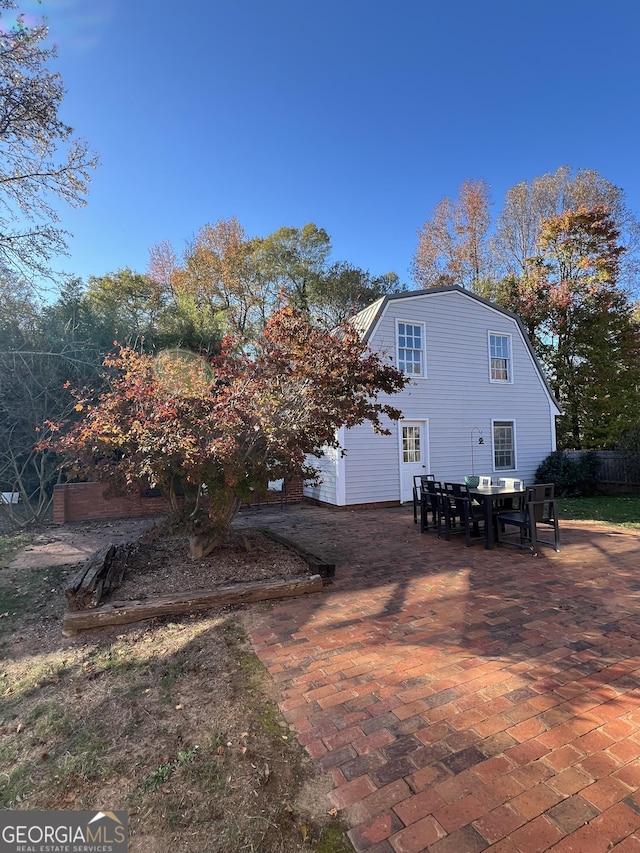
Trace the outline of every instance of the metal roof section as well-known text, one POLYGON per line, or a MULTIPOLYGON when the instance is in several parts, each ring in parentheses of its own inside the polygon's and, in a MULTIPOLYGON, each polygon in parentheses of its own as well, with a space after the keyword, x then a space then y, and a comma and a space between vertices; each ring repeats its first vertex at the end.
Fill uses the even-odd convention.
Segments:
POLYGON ((363 339, 368 340, 369 334, 375 323, 375 322, 382 312, 382 308, 386 305, 386 301, 389 297, 380 297, 380 298, 356 314, 349 318, 349 322, 353 325, 363 339))

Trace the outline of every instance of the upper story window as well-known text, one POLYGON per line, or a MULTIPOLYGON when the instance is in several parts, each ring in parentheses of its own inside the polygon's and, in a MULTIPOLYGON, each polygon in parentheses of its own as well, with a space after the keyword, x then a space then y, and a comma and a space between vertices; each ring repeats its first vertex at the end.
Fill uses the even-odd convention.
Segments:
POLYGON ((424 324, 414 324, 398 321, 397 328, 398 369, 410 376, 424 376, 424 324))
POLYGON ((490 378, 492 382, 512 382, 511 356, 511 336, 493 333, 489 332, 489 339, 490 369, 490 378))

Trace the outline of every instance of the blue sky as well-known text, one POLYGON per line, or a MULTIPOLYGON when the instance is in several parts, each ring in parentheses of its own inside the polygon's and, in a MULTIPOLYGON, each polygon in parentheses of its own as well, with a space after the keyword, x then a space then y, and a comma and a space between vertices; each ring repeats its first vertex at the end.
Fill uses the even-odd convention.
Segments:
POLYGON ((630 207, 640 216, 640 5, 630 0, 523 0, 450 0, 386 0, 327 0, 320 4, 290 0, 86 0, 19 0, 21 9, 47 17, 66 89, 62 115, 101 157, 84 210, 62 210, 62 225, 74 234, 64 269, 83 278, 127 267, 144 273, 150 245, 169 239, 178 251, 205 224, 236 215, 249 236, 265 236, 280 227, 315 223, 331 234, 334 260, 345 260, 378 274, 393 270, 408 284, 417 231, 443 195, 455 195, 464 178, 484 179, 490 184, 496 213, 509 186, 567 165, 593 169, 625 190, 630 207))

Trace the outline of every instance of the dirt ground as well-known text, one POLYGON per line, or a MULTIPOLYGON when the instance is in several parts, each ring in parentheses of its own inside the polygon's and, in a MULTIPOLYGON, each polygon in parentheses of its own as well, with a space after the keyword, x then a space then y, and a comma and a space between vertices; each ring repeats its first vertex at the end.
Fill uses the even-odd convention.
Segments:
POLYGON ((256 530, 242 529, 227 545, 201 560, 190 560, 185 538, 165 535, 161 520, 131 519, 119 521, 87 522, 47 528, 0 573, 0 598, 7 608, 0 615, 0 771, 9 781, 0 808, 125 809, 129 814, 131 853, 250 850, 278 853, 311 850, 331 833, 330 851, 350 850, 327 807, 328 778, 318 774, 282 719, 273 701, 272 684, 246 642, 247 630, 269 602, 86 632, 64 639, 60 628, 66 605, 64 588, 94 551, 109 544, 132 544, 123 585, 111 596, 117 600, 137 600, 172 591, 200 590, 242 581, 309 576, 308 566, 298 555, 256 530))
MULTIPOLYGON (((303 560, 292 551, 270 539, 259 531, 241 530, 206 558, 192 559, 189 555, 186 537, 166 533, 163 518, 76 522, 46 529, 18 554, 5 571, 0 574, 0 585, 21 587, 22 578, 33 571, 54 572, 57 578, 55 586, 43 588, 40 599, 33 602, 38 617, 30 633, 21 642, 32 641, 38 649, 50 650, 60 644, 59 619, 65 607, 64 588, 94 553, 109 544, 127 544, 132 546, 127 558, 123 584, 104 601, 145 600, 156 594, 212 589, 218 586, 251 581, 304 577, 310 574, 303 560)), ((245 620, 251 618, 249 613, 245 613, 245 620)))

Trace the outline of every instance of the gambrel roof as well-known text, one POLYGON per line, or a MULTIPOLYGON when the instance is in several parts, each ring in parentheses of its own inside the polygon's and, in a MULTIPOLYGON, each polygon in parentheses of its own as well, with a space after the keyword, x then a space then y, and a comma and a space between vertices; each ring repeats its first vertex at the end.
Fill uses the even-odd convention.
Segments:
POLYGON ((534 350, 521 318, 516 314, 457 285, 401 292, 383 296, 349 319, 364 341, 369 341, 379 321, 383 315, 389 303, 398 300, 404 300, 420 298, 429 298, 449 293, 458 293, 485 306, 489 309, 505 316, 514 321, 531 356, 532 360, 549 395, 561 415, 562 409, 551 388, 534 350))

